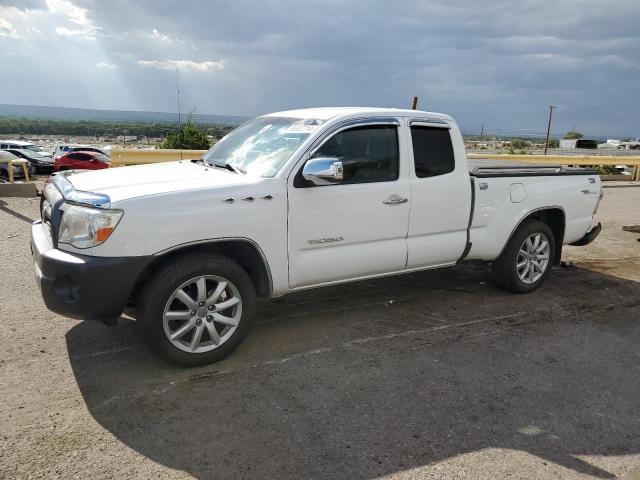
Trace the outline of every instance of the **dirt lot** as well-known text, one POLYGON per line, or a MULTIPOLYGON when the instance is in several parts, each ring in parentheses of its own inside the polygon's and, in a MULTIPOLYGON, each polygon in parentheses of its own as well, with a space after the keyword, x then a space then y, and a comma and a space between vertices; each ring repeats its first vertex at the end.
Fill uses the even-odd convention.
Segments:
POLYGON ((605 230, 595 243, 585 248, 566 248, 565 259, 575 261, 574 267, 556 269, 543 288, 527 296, 503 293, 491 283, 486 265, 470 265, 296 294, 263 304, 260 318, 239 350, 222 363, 194 370, 175 369, 154 358, 141 341, 135 322, 124 317, 117 328, 63 318, 46 310, 34 283, 28 240, 29 223, 38 216, 37 199, 0 199, 1 294, 0 385, 0 479, 42 478, 396 478, 640 478, 640 248, 639 235, 621 231, 621 224, 640 223, 640 188, 608 188, 599 214, 605 230))

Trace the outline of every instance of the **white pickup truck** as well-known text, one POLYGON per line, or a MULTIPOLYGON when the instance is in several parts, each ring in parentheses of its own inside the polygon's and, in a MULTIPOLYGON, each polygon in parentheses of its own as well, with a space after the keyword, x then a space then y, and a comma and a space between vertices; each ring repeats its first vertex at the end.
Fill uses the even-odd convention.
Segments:
POLYGON ((591 225, 602 193, 600 179, 592 169, 467 162, 462 136, 454 120, 447 115, 411 110, 367 108, 316 108, 275 113, 253 119, 234 130, 198 159, 56 176, 44 189, 41 220, 32 225, 32 246, 36 275, 47 308, 69 317, 114 322, 125 309, 137 318, 150 345, 159 356, 178 365, 193 366, 216 361, 231 352, 246 334, 255 312, 256 296, 275 297, 303 289, 456 264, 467 259, 491 261, 496 283, 512 292, 531 292, 545 280, 552 265, 560 262, 562 244, 585 245, 598 236, 600 225, 591 225))

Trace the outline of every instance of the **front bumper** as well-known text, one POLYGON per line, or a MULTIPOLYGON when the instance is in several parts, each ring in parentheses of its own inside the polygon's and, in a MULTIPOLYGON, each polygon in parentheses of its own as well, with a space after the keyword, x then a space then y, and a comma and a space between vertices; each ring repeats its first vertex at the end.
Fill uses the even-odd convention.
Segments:
POLYGON ((33 163, 32 165, 36 172, 53 172, 54 170, 54 164, 52 163, 33 163))
POLYGON ((53 247, 47 228, 40 220, 32 225, 31 245, 36 279, 47 308, 56 313, 72 318, 90 320, 111 320, 120 316, 141 273, 151 263, 152 257, 96 257, 65 252, 53 247))

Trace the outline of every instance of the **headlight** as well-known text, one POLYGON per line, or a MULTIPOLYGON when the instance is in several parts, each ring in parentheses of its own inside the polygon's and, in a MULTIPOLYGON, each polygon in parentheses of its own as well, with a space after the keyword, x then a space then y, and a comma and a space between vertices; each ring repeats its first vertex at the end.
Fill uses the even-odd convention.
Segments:
POLYGON ((72 205, 64 211, 60 224, 58 242, 70 244, 78 248, 88 248, 102 244, 111 234, 116 227, 124 212, 117 210, 108 210, 91 208, 72 205))

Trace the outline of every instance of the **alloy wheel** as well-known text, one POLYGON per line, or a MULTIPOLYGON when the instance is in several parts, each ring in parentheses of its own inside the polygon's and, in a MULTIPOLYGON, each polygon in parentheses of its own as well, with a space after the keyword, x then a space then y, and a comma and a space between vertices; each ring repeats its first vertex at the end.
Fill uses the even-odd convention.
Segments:
POLYGON ((237 328, 242 315, 242 299, 238 289, 230 280, 217 276, 207 275, 193 278, 185 282, 173 291, 165 306, 163 316, 163 324, 165 335, 172 345, 181 350, 190 353, 202 353, 210 351, 224 344, 233 334, 237 328))
POLYGON ((518 275, 521 281, 526 284, 532 284, 538 281, 545 272, 548 267, 551 248, 547 237, 542 233, 535 233, 528 236, 521 245, 517 257, 517 264, 516 266, 518 275))

